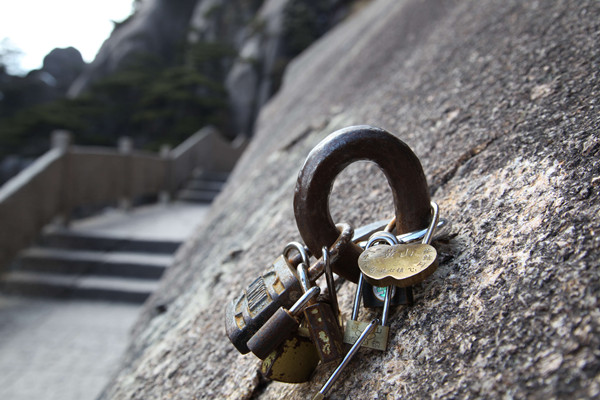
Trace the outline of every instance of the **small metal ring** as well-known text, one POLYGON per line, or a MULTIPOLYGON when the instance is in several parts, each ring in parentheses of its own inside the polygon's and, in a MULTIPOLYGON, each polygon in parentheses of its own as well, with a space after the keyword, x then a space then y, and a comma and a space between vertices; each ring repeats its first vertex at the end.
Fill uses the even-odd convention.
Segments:
POLYGON ((302 260, 302 264, 303 263, 308 266, 310 263, 309 256, 306 247, 299 242, 294 241, 289 243, 285 246, 282 254, 287 258, 288 256, 289 251, 294 249, 298 251, 301 256, 302 260))
POLYGON ((399 244, 399 242, 397 238, 392 233, 384 231, 378 231, 380 232, 375 232, 369 239, 365 248, 366 249, 367 249, 377 242, 384 241, 388 243, 390 245, 394 245, 399 244))
POLYGON ((388 223, 384 229, 384 231, 389 232, 393 232, 396 226, 396 221, 397 219, 395 215, 388 223))

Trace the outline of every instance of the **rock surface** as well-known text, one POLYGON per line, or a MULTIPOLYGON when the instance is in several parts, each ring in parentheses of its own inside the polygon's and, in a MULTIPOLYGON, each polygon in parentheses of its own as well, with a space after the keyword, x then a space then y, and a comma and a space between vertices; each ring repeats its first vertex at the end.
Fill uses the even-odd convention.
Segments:
MULTIPOLYGON (((422 161, 433 198, 453 225, 452 236, 436 243, 440 257, 439 269, 415 289, 415 306, 393 309, 388 352, 360 351, 332 392, 330 398, 594 398, 600 396, 599 224, 600 148, 598 100, 600 56, 600 4, 596 1, 460 1, 376 0, 323 38, 295 61, 285 77, 283 89, 262 111, 253 142, 202 226, 179 252, 160 289, 146 305, 120 373, 105 390, 102 399, 224 398, 235 399, 304 399, 313 395, 329 376, 332 368, 319 368, 310 383, 297 386, 260 380, 256 357, 240 355, 228 341, 223 328, 223 307, 278 255, 287 241, 299 239, 291 209, 296 176, 308 152, 326 135, 342 127, 365 123, 385 128, 409 144, 422 161)), ((333 219, 357 224, 391 217, 391 196, 382 174, 371 164, 353 164, 337 178, 330 200, 333 219)), ((341 284, 341 307, 348 316, 354 284, 341 284)))
POLYGON ((73 83, 67 93, 72 97, 78 97, 95 82, 142 60, 160 61, 165 65, 174 65, 187 62, 192 64, 195 57, 210 56, 210 52, 218 49, 232 55, 223 56, 219 64, 219 77, 211 76, 225 86, 228 95, 231 121, 227 134, 233 138, 239 135, 250 136, 259 110, 278 88, 281 75, 291 57, 301 50, 294 42, 303 39, 302 47, 307 45, 344 17, 355 0, 329 0, 321 2, 317 5, 306 0, 188 0, 182 1, 146 0, 138 3, 137 9, 131 17, 117 25, 109 38, 104 43, 95 59, 73 83), (306 12, 294 21, 294 11, 291 7, 292 2, 306 12), (317 20, 314 27, 310 26, 312 20, 317 20))
POLYGON ((69 87, 82 71, 86 65, 79 51, 73 47, 68 47, 66 48, 54 48, 49 54, 44 57, 43 66, 41 71, 50 74, 55 81, 56 85, 61 91, 63 93, 65 93, 69 87))
POLYGON ((73 84, 69 90, 69 96, 74 97, 79 95, 94 82, 116 71, 129 63, 139 61, 140 57, 156 57, 166 60, 172 59, 183 42, 188 30, 188 23, 197 0, 179 0, 175 2, 167 0, 146 0, 140 2, 135 14, 118 25, 111 34, 110 38, 105 41, 95 59, 73 84))

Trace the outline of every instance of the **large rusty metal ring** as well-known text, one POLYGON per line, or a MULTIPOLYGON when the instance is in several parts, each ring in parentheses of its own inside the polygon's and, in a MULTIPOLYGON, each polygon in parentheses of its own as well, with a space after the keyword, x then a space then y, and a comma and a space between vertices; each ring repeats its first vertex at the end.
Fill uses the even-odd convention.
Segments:
MULTIPOLYGON (((320 258, 323 246, 330 246, 340 235, 331 217, 329 207, 329 198, 335 178, 342 170, 355 161, 366 160, 374 162, 384 173, 392 190, 395 209, 397 234, 413 231, 428 226, 431 214, 430 199, 426 179, 420 162, 409 146, 385 130, 369 126, 353 126, 332 133, 317 145, 309 154, 298 176, 294 199, 294 211, 299 233, 313 255, 320 258)), ((333 271, 352 282, 357 282, 360 271, 357 262, 358 257, 362 250, 351 242, 332 265, 333 271)))

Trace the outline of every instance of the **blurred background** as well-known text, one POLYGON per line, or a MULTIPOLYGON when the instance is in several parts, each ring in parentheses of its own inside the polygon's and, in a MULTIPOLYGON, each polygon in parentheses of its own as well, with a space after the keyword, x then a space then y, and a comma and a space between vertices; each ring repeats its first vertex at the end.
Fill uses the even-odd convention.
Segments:
POLYGON ((196 230, 252 135, 259 110, 280 89, 287 64, 314 41, 365 4, 366 0, 87 0, 26 0, 0 3, 0 399, 95 399, 116 369, 141 306, 158 286, 161 275, 172 263, 175 251, 196 230))
POLYGON ((0 182, 4 181, 49 148, 50 132, 56 129, 70 130, 75 144, 114 146, 119 136, 131 136, 136 148, 158 150, 163 143, 174 146, 205 125, 214 125, 225 138, 232 139, 240 135, 251 136, 255 119, 260 108, 279 88, 285 68, 289 61, 365 1, 337 0, 318 1, 296 0, 265 1, 261 0, 134 0, 87 1, 63 0, 51 2, 29 0, 16 3, 4 2, 0 7, 0 182))

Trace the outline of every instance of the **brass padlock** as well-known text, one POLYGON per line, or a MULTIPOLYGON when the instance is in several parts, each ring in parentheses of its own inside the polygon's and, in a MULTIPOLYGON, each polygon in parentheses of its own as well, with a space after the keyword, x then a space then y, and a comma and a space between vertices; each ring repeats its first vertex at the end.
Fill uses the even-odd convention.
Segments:
POLYGON ((228 304, 225 313, 225 326, 227 335, 232 343, 243 355, 250 351, 246 343, 276 311, 281 307, 289 308, 301 297, 303 292, 294 267, 282 254, 273 263, 269 269, 255 280, 232 302, 228 304))
POLYGON ((288 310, 281 306, 266 323, 248 340, 247 345, 250 350, 260 359, 265 359, 272 351, 297 330, 300 325, 300 321, 299 317, 308 303, 320 293, 320 287, 314 287, 302 295, 299 300, 288 310))
MULTIPOLYGON (((387 287, 386 292, 381 323, 376 325, 371 333, 366 338, 362 344, 362 346, 382 351, 386 351, 389 333, 389 327, 386 325, 389 311, 392 287, 387 287)), ((352 315, 350 320, 346 321, 343 340, 345 343, 353 345, 360 337, 362 333, 369 324, 368 322, 362 322, 357 320, 362 288, 364 280, 363 274, 360 274, 354 302, 352 315)))
MULTIPOLYGON (((388 341, 389 331, 387 324, 388 315, 394 288, 393 286, 388 286, 386 289, 381 321, 381 325, 377 325, 371 334, 367 337, 362 346, 382 351, 386 350, 388 341)), ((346 322, 344 333, 344 343, 350 344, 354 344, 369 323, 357 321, 360 305, 361 295, 363 284, 365 280, 364 273, 360 273, 354 301, 352 315, 350 320, 346 322)), ((386 241, 391 245, 399 243, 397 239, 393 234, 387 232, 377 232, 371 238, 367 247, 367 251, 369 246, 377 240, 382 240, 386 241)))
MULTIPOLYGON (((363 283, 363 289, 362 294, 364 307, 369 308, 382 308, 384 301, 386 291, 386 287, 376 286, 371 285, 368 281, 363 283)), ((413 305, 414 301, 412 286, 405 287, 395 287, 392 293, 391 306, 403 305, 413 305)), ((423 229, 403 234, 397 235, 396 237, 400 243, 408 243, 425 238, 430 230, 430 226, 423 229)), ((450 229, 450 222, 442 218, 439 218, 434 234, 437 236, 443 236, 448 234, 450 229)), ((384 227, 388 228, 395 221, 395 217, 391 222, 388 222, 386 226, 380 222, 374 223, 374 226, 384 227)), ((367 246, 367 240, 358 244, 363 248, 367 246)), ((371 236, 376 231, 373 231, 367 236, 371 236)))
POLYGON ((431 202, 432 218, 426 234, 421 243, 407 243, 389 242, 390 246, 369 246, 378 240, 378 236, 374 235, 369 241, 367 248, 359 257, 359 266, 366 280, 373 285, 407 287, 421 282, 435 271, 437 267, 437 251, 430 243, 439 218, 439 207, 435 202, 431 202))

